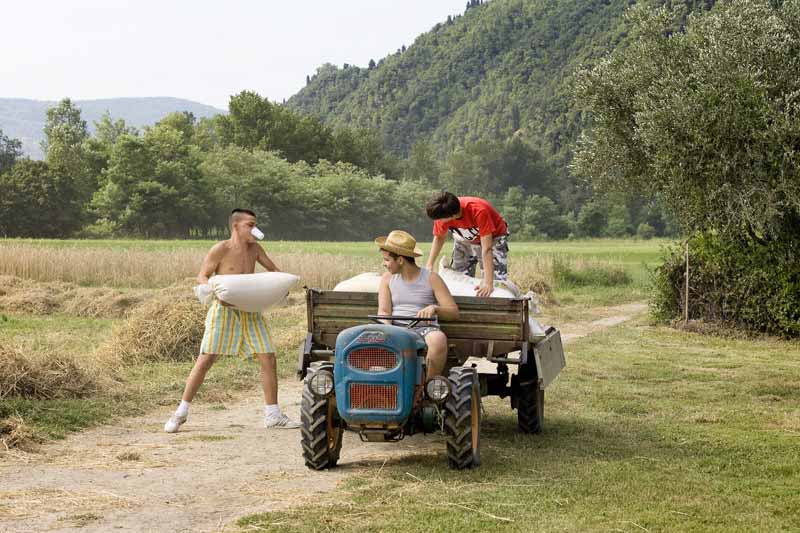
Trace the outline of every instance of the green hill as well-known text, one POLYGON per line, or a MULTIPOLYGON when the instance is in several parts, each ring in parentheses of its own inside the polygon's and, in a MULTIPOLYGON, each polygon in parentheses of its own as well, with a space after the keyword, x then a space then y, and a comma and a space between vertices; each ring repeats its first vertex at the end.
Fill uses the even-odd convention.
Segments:
MULTIPOLYGON (((346 65, 342 68, 327 64, 319 68, 307 85, 286 103, 293 109, 314 115, 333 125, 352 125, 375 128, 383 135, 386 147, 405 156, 417 140, 429 139, 443 155, 466 143, 482 140, 502 140, 520 135, 563 171, 573 142, 581 129, 581 116, 572 106, 570 83, 577 68, 590 64, 625 40, 622 14, 632 2, 628 0, 493 0, 476 6, 419 36, 411 46, 380 60, 375 66, 364 68, 346 65)), ((685 0, 690 7, 712 5, 712 1, 685 0)))

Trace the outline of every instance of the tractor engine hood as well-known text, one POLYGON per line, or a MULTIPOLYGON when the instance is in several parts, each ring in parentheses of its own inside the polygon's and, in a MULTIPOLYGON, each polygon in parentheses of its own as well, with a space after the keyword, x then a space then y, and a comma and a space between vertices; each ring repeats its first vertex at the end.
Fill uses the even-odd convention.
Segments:
POLYGON ((409 416, 413 405, 414 393, 420 373, 418 353, 427 346, 419 334, 402 327, 379 324, 355 326, 342 331, 336 339, 334 377, 337 406, 340 416, 350 425, 375 425, 402 426, 409 416))

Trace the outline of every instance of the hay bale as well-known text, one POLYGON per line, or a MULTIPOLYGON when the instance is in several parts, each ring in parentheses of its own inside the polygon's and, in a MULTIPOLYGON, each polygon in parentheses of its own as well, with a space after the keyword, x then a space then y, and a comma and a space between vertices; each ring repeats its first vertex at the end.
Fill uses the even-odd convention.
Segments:
POLYGON ((81 365, 74 356, 63 353, 50 351, 31 353, 6 345, 0 345, 0 399, 8 397, 19 397, 41 399, 72 398, 87 396, 98 389, 101 374, 94 369, 81 365))
POLYGON ((206 309, 195 300, 186 294, 186 289, 168 290, 132 309, 124 323, 117 327, 111 340, 100 350, 112 354, 127 364, 161 361, 190 361, 196 357, 202 339, 206 309))

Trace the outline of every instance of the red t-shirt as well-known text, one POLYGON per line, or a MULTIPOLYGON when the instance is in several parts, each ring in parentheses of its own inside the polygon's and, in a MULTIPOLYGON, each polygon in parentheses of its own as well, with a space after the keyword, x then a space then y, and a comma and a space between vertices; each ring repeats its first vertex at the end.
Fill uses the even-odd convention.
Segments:
POLYGON ((444 236, 448 230, 453 234, 454 239, 463 240, 473 243, 480 243, 480 237, 485 235, 500 236, 506 235, 508 231, 507 224, 495 208, 488 201, 475 197, 458 197, 461 208, 461 218, 447 221, 441 220, 434 220, 433 232, 434 236, 444 236))

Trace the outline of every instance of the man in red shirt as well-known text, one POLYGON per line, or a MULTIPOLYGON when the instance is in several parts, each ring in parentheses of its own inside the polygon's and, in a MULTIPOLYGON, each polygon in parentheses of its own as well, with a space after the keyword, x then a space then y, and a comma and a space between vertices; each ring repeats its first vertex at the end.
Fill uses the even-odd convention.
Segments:
POLYGON ((508 263, 507 224, 495 208, 488 201, 475 197, 458 197, 448 192, 442 192, 433 198, 426 206, 428 216, 434 220, 432 248, 427 263, 428 270, 433 270, 435 262, 445 243, 448 230, 454 237, 454 246, 450 268, 474 277, 477 263, 481 266, 483 277, 475 296, 488 297, 493 292, 493 279, 505 280, 508 276, 508 263))

